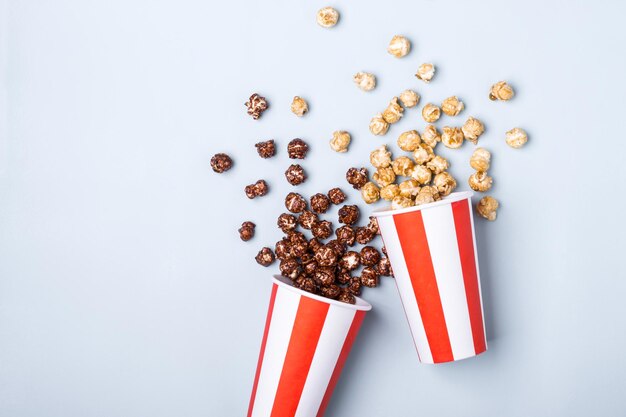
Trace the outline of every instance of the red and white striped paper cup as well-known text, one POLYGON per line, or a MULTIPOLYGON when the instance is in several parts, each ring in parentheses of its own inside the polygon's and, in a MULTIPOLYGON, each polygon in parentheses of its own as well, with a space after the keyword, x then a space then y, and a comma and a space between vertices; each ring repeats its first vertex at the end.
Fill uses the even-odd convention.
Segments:
POLYGON ((274 276, 272 290, 261 348, 247 417, 322 417, 366 312, 371 309, 371 305, 357 297, 355 305, 329 299, 294 288, 289 280, 279 276, 274 276))
POLYGON ((377 220, 394 274, 396 282, 413 337, 420 361, 424 363, 440 363, 458 360, 478 355, 487 349, 480 288, 479 269, 475 242, 471 200, 472 192, 457 192, 437 202, 403 209, 373 213, 377 220))

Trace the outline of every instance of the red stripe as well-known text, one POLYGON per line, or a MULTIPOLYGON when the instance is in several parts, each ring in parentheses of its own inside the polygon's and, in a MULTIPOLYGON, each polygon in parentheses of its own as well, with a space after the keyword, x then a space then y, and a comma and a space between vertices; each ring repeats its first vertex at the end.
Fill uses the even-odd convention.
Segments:
POLYGON ((260 373, 262 366, 266 344, 272 316, 273 312, 274 304, 278 287, 278 284, 273 284, 268 310, 265 327, 264 333, 261 345, 257 368, 254 381, 253 388, 249 405, 248 417, 250 417, 252 413, 259 379, 260 373))
POLYGON ((308 374, 330 305, 323 302, 302 296, 298 308, 279 382, 271 414, 274 417, 282 417, 293 416, 296 411, 308 374))
POLYGON ((449 336, 441 302, 422 216, 420 211, 394 215, 394 220, 415 296, 427 337, 434 363, 453 361, 453 356, 449 336))
POLYGON ((322 417, 324 414, 330 400, 333 391, 337 383, 343 367, 359 330, 366 312, 359 309, 356 313, 345 340, 341 351, 331 377, 316 417, 322 417))
POLYGON ((454 218, 465 289, 474 344, 476 355, 486 351, 485 333, 483 325, 483 321, 479 287, 474 248, 474 242, 472 230, 470 205, 472 201, 470 199, 452 203, 452 209, 454 218))

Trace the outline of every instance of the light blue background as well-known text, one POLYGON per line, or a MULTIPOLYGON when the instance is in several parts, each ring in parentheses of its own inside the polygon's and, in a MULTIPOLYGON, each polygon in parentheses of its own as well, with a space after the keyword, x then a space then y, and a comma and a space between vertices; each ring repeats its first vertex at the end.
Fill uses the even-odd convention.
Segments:
MULTIPOLYGON (((283 180, 287 140, 300 136, 312 145, 304 165, 311 177, 300 189, 307 195, 339 185, 348 166, 366 163, 369 151, 380 143, 392 143, 401 131, 425 126, 414 109, 382 139, 367 132, 368 119, 404 88, 416 88, 425 103, 457 94, 468 106, 464 114, 483 118, 488 128, 480 143, 493 152, 494 193, 502 205, 495 224, 476 219, 489 350, 479 358, 437 366, 419 365, 392 279, 363 294, 374 306, 363 326, 329 408, 328 416, 625 416, 626 339, 624 190, 626 148, 625 3, 604 1, 483 2, 439 1, 336 1, 342 23, 330 31, 315 25, 315 12, 325 1, 248 1, 0 0, 3 103, 0 135, 0 415, 9 417, 242 416, 247 408, 269 296, 271 270, 262 269, 252 260, 258 249, 280 237, 273 221, 290 186, 283 180), (257 123, 244 113, 243 101, 255 90, 269 98, 272 107, 257 123), (490 83, 508 79, 519 93, 511 103, 492 103, 485 97, 490 83), (227 175, 214 175, 207 166, 211 155, 221 150, 233 154, 237 165, 227 175), (414 41, 411 54, 399 61, 386 53, 387 42, 398 32, 414 41), (332 130, 345 129, 354 135, 350 153, 337 155, 327 147, 332 130), (531 140, 522 151, 506 147, 502 133, 516 125, 527 129, 531 140), (379 88, 367 95, 352 85, 351 76, 360 69, 376 73, 379 88), (260 177, 269 180, 272 190, 269 196, 249 202, 242 187, 260 177), (260 160, 252 144, 272 137, 281 145, 276 159, 260 160), (437 64, 436 80, 426 86, 413 77, 417 65, 427 60, 437 64), (310 114, 299 120, 288 111, 292 96, 301 95, 310 102, 310 114), (235 231, 244 219, 258 223, 256 238, 242 244, 235 231)), ((465 190, 471 145, 456 152, 440 148, 465 190)))

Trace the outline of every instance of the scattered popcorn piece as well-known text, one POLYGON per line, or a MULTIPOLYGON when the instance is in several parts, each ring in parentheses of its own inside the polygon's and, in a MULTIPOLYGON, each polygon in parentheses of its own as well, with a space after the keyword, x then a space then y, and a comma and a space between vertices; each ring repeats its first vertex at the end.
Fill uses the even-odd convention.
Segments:
POLYGON ((398 58, 404 57, 409 53, 411 45, 409 40, 405 37, 400 35, 395 35, 391 40, 387 49, 389 53, 398 58))
POLYGON ((391 163, 391 152, 388 151, 386 145, 382 145, 370 153, 370 161, 373 166, 377 168, 381 168, 388 167, 391 163))
POLYGON ((500 81, 491 86, 489 97, 490 100, 498 100, 507 101, 511 99, 514 95, 514 91, 511 86, 504 81, 500 81))
POLYGON ((431 148, 435 148, 436 144, 441 141, 441 135, 437 130, 436 126, 432 125, 427 125, 422 134, 422 138, 423 142, 430 146, 431 148))
POLYGON ((385 135, 389 128, 389 123, 385 121, 382 113, 377 113, 371 120, 369 125, 369 129, 372 134, 377 135, 385 135))
POLYGON ((481 171, 477 171, 469 177, 468 182, 473 191, 483 192, 487 191, 491 188, 493 181, 492 177, 487 174, 487 172, 481 171))
POLYGON ((408 89, 407 89, 400 94, 400 102, 401 100, 403 106, 407 108, 411 108, 416 106, 420 100, 420 96, 415 91, 408 89))
POLYGON ((306 113, 308 112, 308 105, 306 101, 302 98, 296 95, 293 99, 291 106, 291 110, 296 116, 301 117, 306 113))
POLYGON ((483 148, 476 148, 472 155, 470 159, 470 166, 477 171, 487 172, 490 166, 491 153, 487 150, 483 148))
POLYGON ((421 141, 419 133, 415 130, 414 130, 404 132, 398 137, 397 144, 399 148, 405 151, 410 152, 414 151, 419 145, 421 141))
POLYGON ((450 194, 457 186, 456 180, 447 172, 440 172, 434 177, 433 182, 433 186, 436 187, 441 196, 446 196, 450 194))
POLYGON ((490 196, 484 196, 479 202, 476 207, 479 214, 486 219, 490 221, 496 220, 497 215, 497 211, 499 204, 497 200, 490 196))
POLYGON ((447 98, 442 102, 441 109, 446 115, 451 116, 455 116, 459 114, 464 108, 464 104, 456 96, 452 96, 447 98))
POLYGON ((402 176, 409 177, 413 169, 415 164, 410 158, 405 156, 401 156, 392 162, 392 167, 395 174, 402 176))
POLYGON ((432 172, 426 166, 422 165, 416 165, 411 173, 411 177, 416 180, 423 185, 430 183, 432 176, 432 172))
POLYGON ((438 174, 445 171, 449 168, 449 164, 447 160, 441 156, 437 155, 430 161, 426 164, 427 168, 431 170, 434 174, 438 174))
POLYGON ((398 102, 398 97, 394 97, 390 102, 388 106, 383 113, 383 117, 386 122, 392 124, 398 122, 401 118, 403 114, 404 110, 402 106, 398 102))
POLYGON ((247 113, 255 120, 259 119, 264 111, 268 109, 269 105, 266 99, 258 94, 259 93, 255 93, 250 96, 250 98, 244 103, 247 108, 247 113))
POLYGON ((525 145, 528 140, 528 136, 524 130, 520 128, 514 128, 506 132, 506 143, 510 146, 516 149, 520 148, 525 145))
POLYGON ((357 72, 353 77, 354 82, 361 90, 365 91, 369 91, 373 90, 376 86, 376 79, 374 75, 370 73, 362 72, 357 72))
POLYGON ((399 184, 399 195, 406 198, 415 198, 420 191, 420 187, 418 181, 414 179, 410 179, 404 181, 399 184))
POLYGON ((331 7, 324 7, 317 12, 316 20, 319 25, 325 28, 329 28, 335 26, 339 19, 339 15, 338 11, 331 7))
POLYGON ((439 119, 441 115, 441 109, 437 106, 431 103, 428 103, 423 107, 422 112, 422 116, 425 121, 429 123, 433 123, 437 121, 439 119))
POLYGON ((375 184, 371 182, 367 182, 361 189, 361 194, 363 199, 365 203, 370 204, 375 202, 380 199, 380 190, 375 184))
POLYGON ((421 143, 414 152, 413 155, 416 164, 421 165, 425 164, 430 161, 435 157, 434 153, 431 147, 425 143, 421 143))
POLYGON ((395 196, 392 201, 391 208, 394 210, 411 207, 414 206, 414 201, 410 198, 408 198, 400 196, 395 196))
POLYGON ((431 63, 424 63, 419 66, 416 74, 415 75, 417 78, 427 83, 429 83, 432 79, 435 73, 435 66, 431 63))
POLYGON ((456 149, 462 146, 464 139, 463 133, 460 128, 456 127, 443 127, 442 142, 447 148, 456 149))
POLYGON ((479 136, 483 134, 485 129, 483 123, 479 120, 473 117, 469 117, 461 128, 465 138, 470 141, 476 146, 479 136))
POLYGON ((420 189, 420 191, 416 197, 415 201, 415 205, 418 205, 430 203, 440 200, 441 198, 438 191, 435 187, 429 186, 425 186, 420 189))
POLYGON ((400 192, 399 187, 397 184, 390 184, 385 186, 380 189, 380 197, 384 199, 384 200, 391 201, 397 196, 398 196, 400 192))
POLYGON ((392 167, 388 166, 386 167, 382 167, 378 168, 376 172, 372 176, 372 178, 380 187, 384 187, 393 183, 396 179, 396 175, 392 167))
POLYGON ((330 147, 336 152, 343 153, 347 151, 351 141, 351 137, 349 133, 345 131, 335 131, 330 141, 330 147))

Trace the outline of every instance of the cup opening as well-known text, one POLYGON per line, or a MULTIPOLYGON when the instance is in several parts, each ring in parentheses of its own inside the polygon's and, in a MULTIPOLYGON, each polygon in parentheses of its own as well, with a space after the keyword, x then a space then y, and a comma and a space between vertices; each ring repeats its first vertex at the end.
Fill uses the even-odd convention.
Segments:
POLYGON ((473 192, 469 191, 463 191, 461 192, 456 192, 442 198, 441 200, 430 203, 420 205, 401 209, 393 210, 389 208, 381 209, 374 211, 370 214, 376 217, 383 217, 391 215, 399 214, 422 210, 438 206, 450 204, 454 202, 463 200, 469 198, 473 196, 473 192))
POLYGON ((294 287, 291 280, 280 275, 273 275, 273 281, 274 283, 289 290, 310 298, 326 303, 349 309, 367 311, 371 310, 372 306, 367 302, 359 297, 355 297, 356 301, 355 304, 350 304, 328 298, 317 295, 294 287))

